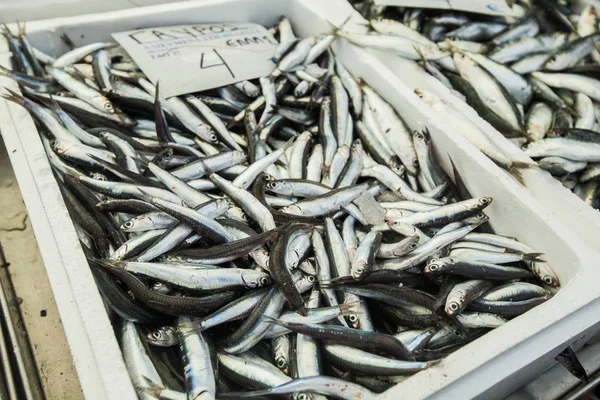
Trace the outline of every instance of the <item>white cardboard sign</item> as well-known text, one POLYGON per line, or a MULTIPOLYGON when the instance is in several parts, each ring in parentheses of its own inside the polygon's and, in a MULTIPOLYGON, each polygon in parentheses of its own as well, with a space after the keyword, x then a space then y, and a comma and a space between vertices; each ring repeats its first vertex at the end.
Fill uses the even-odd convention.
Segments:
POLYGON ((507 0, 375 0, 375 4, 387 6, 402 6, 420 8, 431 8, 456 10, 494 15, 505 15, 512 16, 518 13, 514 9, 510 7, 507 0))
POLYGON ((153 84, 160 80, 160 89, 162 97, 169 97, 223 86, 243 80, 255 78, 270 74, 275 66, 271 59, 278 43, 264 26, 253 23, 220 23, 216 24, 202 24, 149 28, 111 34, 114 39, 125 49, 153 84))

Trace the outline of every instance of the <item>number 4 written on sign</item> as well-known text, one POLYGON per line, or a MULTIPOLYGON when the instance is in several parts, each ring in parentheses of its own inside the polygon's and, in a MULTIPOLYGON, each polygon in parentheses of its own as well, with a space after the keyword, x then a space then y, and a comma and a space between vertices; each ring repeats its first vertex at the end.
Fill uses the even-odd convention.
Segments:
POLYGON ((225 67, 229 72, 234 79, 235 76, 231 69, 225 60, 218 52, 216 49, 212 49, 212 52, 202 53, 200 59, 200 69, 204 69, 216 67, 225 67))

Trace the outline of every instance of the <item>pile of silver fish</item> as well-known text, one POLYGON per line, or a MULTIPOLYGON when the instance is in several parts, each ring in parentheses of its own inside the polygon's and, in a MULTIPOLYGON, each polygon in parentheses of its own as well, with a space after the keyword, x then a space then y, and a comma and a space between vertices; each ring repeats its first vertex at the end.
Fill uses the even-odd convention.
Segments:
POLYGON ((452 182, 437 163, 428 129, 411 132, 396 111, 370 87, 353 78, 329 48, 336 35, 296 38, 286 18, 273 28, 280 43, 274 56, 275 70, 269 76, 184 96, 161 98, 159 85, 152 85, 122 48, 112 43, 91 43, 54 58, 31 46, 26 35, 3 30, 12 50, 14 69, 1 72, 19 82, 21 94, 4 87, 3 97, 24 107, 33 116, 82 247, 116 329, 127 368, 140 398, 203 399, 295 394, 297 399, 369 399, 410 375, 427 368, 464 345, 549 299, 561 284, 542 254, 512 238, 494 234, 483 211, 494 204, 489 197, 472 198, 455 167, 452 182))
MULTIPOLYGON (((372 33, 359 34, 337 29, 335 34, 361 46, 394 52, 403 57, 419 61, 425 70, 461 97, 487 121, 569 189, 594 208, 600 209, 600 22, 597 11, 593 6, 587 6, 580 14, 570 9, 571 1, 553 0, 530 0, 513 5, 517 17, 493 16, 446 10, 375 6, 369 0, 354 5, 369 20, 372 33)), ((451 106, 432 94, 418 91, 426 103, 449 119, 449 123, 500 166, 506 167, 506 160, 498 159, 498 152, 480 130, 451 106)))

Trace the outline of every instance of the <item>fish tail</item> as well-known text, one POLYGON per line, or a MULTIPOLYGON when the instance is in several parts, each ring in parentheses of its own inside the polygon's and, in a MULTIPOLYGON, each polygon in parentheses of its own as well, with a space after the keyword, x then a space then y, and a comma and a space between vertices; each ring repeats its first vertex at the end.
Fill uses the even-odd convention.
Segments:
POLYGON ((17 21, 17 25, 19 30, 19 36, 25 36, 26 34, 26 25, 24 21, 22 24, 17 21))
MULTIPOLYGON (((352 15, 351 13, 339 26, 335 25, 335 24, 328 20, 326 20, 326 22, 329 26, 330 30, 326 32, 327 35, 331 35, 340 36, 339 33, 346 24, 350 19, 351 19, 352 15)), ((369 26, 371 25, 367 23, 369 26)))
POLYGON ((73 42, 69 36, 65 33, 60 34, 60 38, 71 50, 76 48, 75 44, 73 42))
POLYGON ((9 93, 0 95, 3 98, 7 100, 11 101, 20 105, 23 105, 24 101, 24 97, 20 94, 14 91, 9 88, 5 88, 5 90, 9 93))
POLYGON ((546 261, 540 258, 545 253, 526 253, 522 255, 523 260, 530 261, 544 262, 546 261))
POLYGON ((343 303, 338 306, 340 310, 340 315, 345 316, 356 314, 359 312, 360 301, 351 301, 353 302, 343 303))
POLYGON ((518 169, 523 169, 538 168, 539 166, 539 164, 533 161, 531 162, 513 161, 512 164, 512 166, 518 169))
POLYGON ((53 94, 49 94, 49 98, 47 99, 45 99, 44 104, 50 108, 50 109, 56 113, 58 113, 63 112, 63 111, 59 104, 52 95, 53 94))
POLYGON ((513 165, 507 169, 507 173, 508 171, 521 185, 525 185, 524 182, 521 171, 516 167, 513 165))
POLYGON ((10 76, 10 72, 12 72, 7 68, 1 65, 0 66, 0 75, 5 76, 10 76))
POLYGON ((7 25, 6 23, 2 23, 0 30, 2 34, 9 35, 9 36, 13 36, 11 31, 7 25))
POLYGON ((324 279, 319 279, 319 283, 320 287, 326 289, 338 288, 342 286, 343 286, 346 277, 338 277, 334 278, 324 279))

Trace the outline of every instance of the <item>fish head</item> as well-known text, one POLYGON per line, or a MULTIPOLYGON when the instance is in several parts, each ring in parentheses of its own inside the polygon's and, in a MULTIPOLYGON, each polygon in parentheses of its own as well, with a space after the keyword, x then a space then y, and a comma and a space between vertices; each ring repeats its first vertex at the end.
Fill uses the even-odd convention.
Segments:
MULTIPOLYGON (((439 259, 435 258, 431 258, 424 269, 423 272, 427 274, 436 274, 443 273, 444 267, 446 263, 444 260, 439 259)), ((446 262, 448 259, 450 258, 446 258, 446 262)))
POLYGON ((465 52, 457 50, 453 52, 453 59, 455 64, 461 73, 462 72, 471 68, 476 68, 477 64, 473 59, 468 56, 465 52))
POLYGON ((552 287, 560 287, 560 284, 557 278, 549 274, 544 274, 541 278, 544 283, 545 284, 552 287))
POLYGON ((484 207, 486 207, 490 205, 493 201, 493 198, 489 197, 482 197, 480 198, 479 199, 479 204, 484 207))
POLYGON ((363 263, 359 263, 359 264, 351 268, 351 275, 353 279, 357 280, 361 279, 365 271, 365 266, 363 263))
POLYGON ((249 274, 246 273, 242 275, 242 279, 246 288, 255 289, 253 288, 263 287, 269 285, 271 281, 268 275, 255 271, 255 273, 249 274))
POLYGON ((452 316, 456 315, 459 311, 461 307, 460 308, 461 305, 458 300, 453 300, 449 302, 448 302, 445 307, 445 311, 448 316, 452 316))
POLYGON ((417 88, 413 91, 424 103, 430 106, 432 106, 440 102, 440 99, 434 94, 423 89, 417 88))
POLYGON ((290 183, 286 181, 282 180, 272 180, 267 182, 267 189, 272 192, 278 194, 290 196, 292 195, 292 188, 290 183))
POLYGON ((109 114, 113 114, 115 113, 115 109, 112 103, 106 97, 102 96, 95 96, 91 101, 94 106, 98 109, 99 109, 109 114))
POLYGON ((562 71, 569 63, 568 59, 569 55, 566 52, 561 54, 556 54, 549 58, 543 65, 543 70, 556 71, 562 71))
POLYGON ((288 361, 286 357, 282 355, 280 355, 276 357, 276 364, 279 369, 283 371, 286 371, 288 367, 288 361))
MULTIPOLYGON (((404 174, 406 168, 401 163, 399 160, 392 159, 389 163, 388 165, 389 167, 396 175, 401 176, 404 174)), ((411 168, 412 170, 412 165, 411 168)))
POLYGON ((50 144, 53 150, 58 153, 62 150, 63 150, 62 145, 62 143, 57 139, 55 139, 51 141, 50 144))
POLYGON ((90 177, 95 180, 104 181, 108 181, 108 178, 104 174, 96 172, 92 172, 91 174, 90 172, 90 177))
POLYGON ((176 345, 178 341, 174 327, 165 326, 153 330, 147 334, 147 341, 151 344, 157 346, 164 347, 168 347, 176 345))

